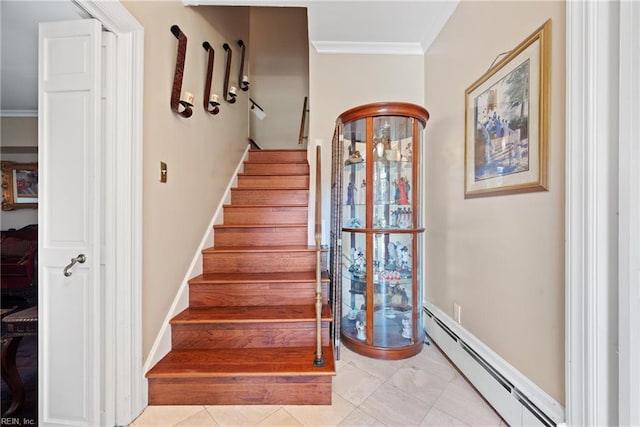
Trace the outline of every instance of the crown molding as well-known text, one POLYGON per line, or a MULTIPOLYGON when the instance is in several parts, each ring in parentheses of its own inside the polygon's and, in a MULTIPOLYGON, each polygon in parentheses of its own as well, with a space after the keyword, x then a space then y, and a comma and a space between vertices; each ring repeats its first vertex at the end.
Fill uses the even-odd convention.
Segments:
POLYGON ((38 115, 38 110, 36 109, 34 110, 0 110, 0 117, 37 117, 38 115))

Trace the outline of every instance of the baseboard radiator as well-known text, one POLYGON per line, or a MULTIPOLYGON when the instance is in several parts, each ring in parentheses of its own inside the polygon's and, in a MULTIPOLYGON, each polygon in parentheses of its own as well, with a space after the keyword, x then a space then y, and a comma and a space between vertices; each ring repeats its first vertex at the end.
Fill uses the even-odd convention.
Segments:
POLYGON ((425 327, 428 335, 510 426, 563 426, 565 417, 563 407, 534 384, 451 319, 434 305, 426 303, 424 309, 425 315, 425 327))

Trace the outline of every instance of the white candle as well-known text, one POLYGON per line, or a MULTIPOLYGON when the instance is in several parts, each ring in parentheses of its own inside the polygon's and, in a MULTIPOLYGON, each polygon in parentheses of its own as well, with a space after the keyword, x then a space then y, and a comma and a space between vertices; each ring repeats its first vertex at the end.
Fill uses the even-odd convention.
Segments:
POLYGON ((235 97, 237 90, 238 89, 234 86, 231 86, 229 89, 229 93, 230 95, 234 95, 235 97))
POLYGON ((215 104, 219 104, 219 96, 216 94, 211 94, 210 98, 210 102, 215 104))
POLYGON ((193 94, 187 91, 185 91, 181 99, 182 101, 187 103, 191 105, 193 105, 194 98, 193 94))

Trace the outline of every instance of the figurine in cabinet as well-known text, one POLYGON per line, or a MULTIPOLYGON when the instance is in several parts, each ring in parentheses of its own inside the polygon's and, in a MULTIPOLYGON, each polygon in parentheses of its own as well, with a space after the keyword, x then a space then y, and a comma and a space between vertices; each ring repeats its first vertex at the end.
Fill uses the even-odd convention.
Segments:
POLYGON ((349 271, 356 277, 364 277, 366 269, 366 263, 363 251, 361 248, 351 248, 351 265, 349 271))
POLYGON ((394 184, 396 189, 395 198, 395 203, 401 205, 405 205, 409 204, 408 193, 409 195, 410 186, 406 177, 400 177, 395 180, 394 184))
POLYGON ((347 190, 347 195, 346 204, 349 205, 353 205, 355 204, 354 199, 354 194, 357 190, 355 186, 351 181, 348 185, 347 190))
POLYGON ((399 248, 396 247, 397 252, 397 256, 396 263, 398 270, 405 273, 409 272, 411 269, 411 255, 407 246, 402 246, 399 248))
POLYGON ((412 331, 411 322, 410 320, 405 318, 406 319, 402 319, 402 331, 401 333, 402 337, 409 339, 412 337, 412 331))
POLYGON ((358 339, 363 341, 367 338, 366 337, 365 323, 361 321, 356 321, 357 340, 358 339))

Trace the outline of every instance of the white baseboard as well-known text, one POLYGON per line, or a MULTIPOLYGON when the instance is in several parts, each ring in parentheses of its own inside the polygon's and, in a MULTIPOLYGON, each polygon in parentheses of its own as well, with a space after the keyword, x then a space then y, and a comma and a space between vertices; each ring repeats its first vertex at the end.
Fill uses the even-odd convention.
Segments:
POLYGON ((250 145, 248 145, 229 182, 224 194, 196 251, 179 288, 146 360, 143 367, 143 372, 147 372, 165 356, 171 349, 171 331, 170 320, 175 316, 188 307, 189 299, 189 288, 188 283, 190 279, 202 273, 202 250, 213 245, 213 226, 222 222, 223 208, 225 203, 229 203, 231 188, 237 184, 237 175, 242 171, 244 162, 247 158, 250 145))
POLYGON ((426 330, 429 336, 510 426, 556 426, 565 422, 565 410, 561 405, 526 377, 432 303, 426 301, 424 305, 426 330))

